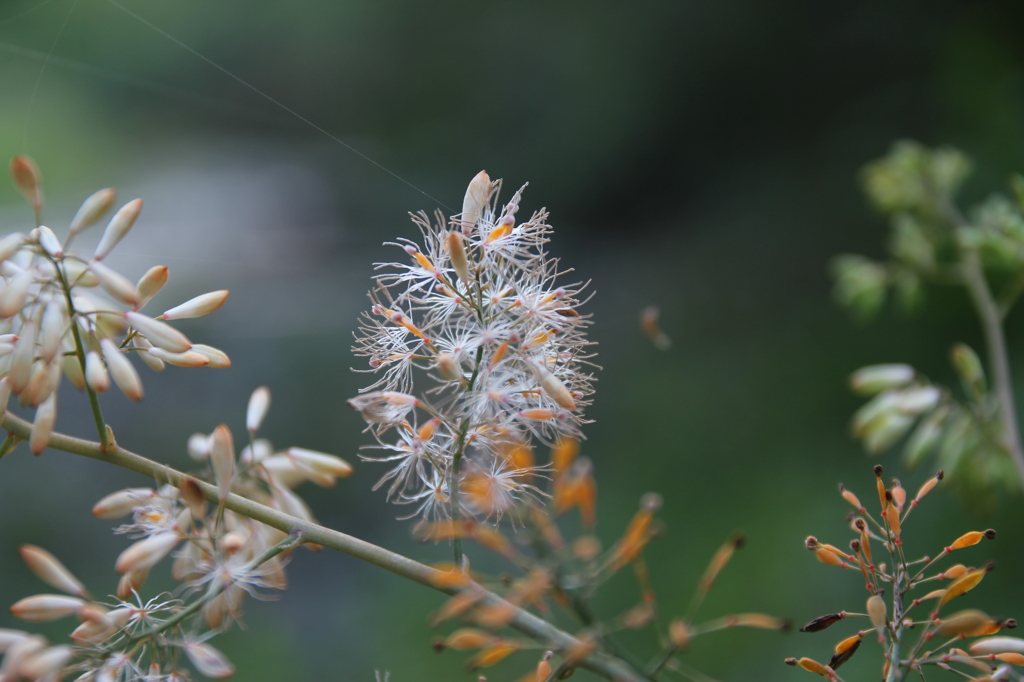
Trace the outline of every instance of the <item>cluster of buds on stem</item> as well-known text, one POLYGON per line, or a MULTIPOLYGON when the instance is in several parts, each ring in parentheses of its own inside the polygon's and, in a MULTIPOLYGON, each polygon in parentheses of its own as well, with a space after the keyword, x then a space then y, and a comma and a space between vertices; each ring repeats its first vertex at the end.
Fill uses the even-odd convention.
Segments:
POLYGON ((27 565, 41 580, 65 594, 39 594, 20 600, 10 608, 15 616, 30 623, 77 617, 78 623, 69 636, 74 644, 49 646, 43 638, 23 631, 0 630, 0 681, 13 682, 23 679, 55 682, 74 672, 82 682, 182 681, 190 678, 184 661, 207 679, 225 679, 235 673, 232 664, 206 641, 240 621, 245 597, 268 598, 268 590, 284 590, 286 555, 303 541, 299 533, 288 534, 208 502, 209 497, 223 502, 231 492, 306 520, 313 520, 308 507, 293 489, 305 480, 327 486, 352 472, 347 463, 334 456, 297 447, 277 452, 267 440, 255 437, 271 403, 269 390, 261 386, 251 397, 246 419, 250 442, 236 459, 231 432, 222 424, 211 434, 196 434, 189 439, 188 453, 208 466, 174 485, 122 490, 104 497, 93 507, 93 515, 106 520, 130 516, 132 521, 115 529, 136 539, 116 559, 114 570, 121 576, 114 595, 107 600, 94 598, 63 564, 44 549, 27 545, 20 552, 27 565), (151 571, 167 558, 171 558, 171 574, 181 587, 145 601, 139 596, 151 571))
MULTIPOLYGON (((166 364, 190 367, 226 367, 231 364, 225 352, 191 341, 167 321, 204 316, 218 309, 227 298, 227 290, 205 293, 153 317, 140 312, 168 281, 168 267, 152 267, 134 284, 103 261, 132 228, 142 209, 142 199, 130 201, 115 212, 90 256, 72 251, 73 241, 115 205, 116 193, 111 189, 103 189, 86 199, 72 220, 62 241, 50 227, 39 224, 42 207, 41 181, 34 164, 25 157, 16 157, 10 166, 15 183, 36 210, 37 227, 27 233, 15 232, 0 238, 0 409, 4 408, 13 393, 22 404, 36 409, 29 446, 38 455, 47 445, 55 422, 57 389, 64 376, 79 390, 87 390, 93 398, 114 384, 131 400, 142 400, 144 385, 128 355, 135 354, 155 371, 163 370, 166 364)), ((105 427, 97 415, 102 441, 106 443, 105 427)))
POLYGON ((957 672, 962 677, 973 680, 1021 680, 1021 676, 1010 667, 1024 665, 1024 640, 1004 636, 990 637, 1005 628, 1016 628, 1016 620, 996 618, 974 608, 949 613, 945 605, 976 587, 995 566, 991 562, 976 568, 960 563, 938 570, 939 561, 987 539, 995 539, 995 530, 967 531, 935 554, 910 559, 903 540, 907 520, 925 496, 944 478, 942 470, 927 480, 911 500, 896 478, 888 488, 882 480, 882 466, 874 467, 880 512, 872 515, 853 492, 840 485, 841 496, 856 509, 849 517, 854 537, 846 550, 809 536, 804 544, 823 564, 859 572, 869 595, 862 612, 837 611, 812 619, 801 632, 819 632, 849 618, 865 620, 864 627, 838 641, 827 664, 808 657, 786 659, 786 663, 819 674, 831 682, 842 682, 836 670, 857 652, 864 638, 877 639, 883 650, 882 680, 893 682, 909 679, 911 672, 924 678, 924 665, 957 672), (960 643, 970 637, 988 637, 972 643, 967 651, 960 643))

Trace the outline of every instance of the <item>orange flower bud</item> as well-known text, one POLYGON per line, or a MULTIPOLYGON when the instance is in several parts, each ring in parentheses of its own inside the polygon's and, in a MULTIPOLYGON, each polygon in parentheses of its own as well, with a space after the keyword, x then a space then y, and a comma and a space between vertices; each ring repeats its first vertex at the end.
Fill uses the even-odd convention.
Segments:
POLYGON ((990 563, 982 568, 969 572, 965 575, 952 583, 941 598, 938 607, 942 606, 952 599, 963 594, 972 589, 977 585, 988 572, 994 569, 994 563, 990 563))
POLYGON ((864 509, 856 495, 847 489, 845 487, 841 482, 838 487, 843 498, 857 509, 863 512, 864 509))
POLYGON ((742 547, 744 543, 744 538, 741 534, 737 534, 718 549, 713 557, 699 583, 701 589, 706 591, 711 588, 717 576, 728 562, 736 549, 742 547))
POLYGON ((444 646, 457 650, 462 651, 473 649, 480 649, 496 642, 497 638, 491 634, 477 629, 469 628, 462 628, 451 633, 448 637, 444 639, 444 646))
POLYGON ((841 641, 835 646, 834 653, 828 665, 833 671, 850 659, 860 646, 864 633, 857 633, 841 641))
POLYGON ((37 166, 32 159, 26 156, 20 155, 13 158, 10 167, 10 171, 15 185, 19 191, 37 211, 42 207, 41 176, 37 166))
POLYGON ((991 629, 992 619, 982 611, 975 609, 968 609, 956 613, 942 620, 936 631, 939 635, 948 637, 953 636, 974 636, 978 633, 991 629))
POLYGON ((499 642, 483 650, 471 659, 467 664, 467 669, 472 670, 482 667, 488 667, 494 665, 521 648, 521 645, 515 642, 505 641, 499 641, 499 642))
POLYGON ((934 476, 924 483, 918 491, 912 503, 912 506, 916 506, 920 500, 932 490, 944 477, 944 472, 940 469, 934 476))
POLYGON ((961 577, 968 572, 968 568, 962 564, 958 564, 949 568, 945 571, 939 574, 939 577, 943 579, 956 579, 961 577))
POLYGON ((950 550, 954 550, 964 548, 975 545, 984 538, 990 539, 994 539, 996 533, 992 528, 985 531, 973 531, 966 533, 955 540, 949 547, 950 550))
POLYGON ((674 619, 669 626, 669 637, 676 649, 683 649, 687 646, 690 636, 690 631, 686 622, 681 619, 674 619))
POLYGON ((26 544, 20 547, 19 552, 22 558, 33 573, 49 585, 74 596, 79 597, 84 596, 86 591, 84 585, 51 553, 37 546, 26 544))

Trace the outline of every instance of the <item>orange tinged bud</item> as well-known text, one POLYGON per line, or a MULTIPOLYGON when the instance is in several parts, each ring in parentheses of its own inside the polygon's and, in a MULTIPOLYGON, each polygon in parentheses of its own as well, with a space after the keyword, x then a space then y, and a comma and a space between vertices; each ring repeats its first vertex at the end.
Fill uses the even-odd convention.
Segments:
POLYGON ((430 580, 432 585, 439 589, 446 589, 461 588, 469 585, 471 581, 469 575, 465 572, 449 564, 448 567, 441 569, 431 575, 430 580))
POLYGON ((31 158, 21 155, 12 158, 10 170, 14 183, 18 190, 37 211, 42 207, 41 176, 37 166, 31 158))
POLYGON ((473 530, 473 539, 482 546, 488 549, 504 556, 510 559, 515 556, 515 550, 509 540, 497 530, 493 528, 481 525, 477 525, 473 530))
POLYGON ((834 678, 834 671, 830 668, 812 659, 805 657, 798 659, 788 657, 785 661, 788 665, 801 667, 806 670, 826 677, 830 679, 834 678))
POLYGON ((886 627, 886 622, 887 610, 886 605, 882 597, 876 594, 871 597, 867 600, 866 607, 867 612, 870 621, 878 633, 880 641, 884 641, 884 634, 886 627))
POLYGON ((948 637, 953 636, 976 636, 991 629, 992 619, 982 611, 975 609, 968 609, 956 613, 942 620, 936 631, 939 635, 948 637))
POLYGON ((690 631, 686 622, 681 619, 674 619, 669 626, 669 637, 676 649, 685 649, 690 638, 690 631))
POLYGON ((939 574, 939 577, 943 579, 957 579, 967 574, 968 568, 962 564, 958 564, 951 567, 945 571, 939 574))
POLYGON ((901 485, 898 479, 893 479, 893 486, 891 490, 893 501, 901 512, 903 510, 906 500, 906 490, 901 485))
POLYGON ((955 550, 972 546, 980 542, 983 538, 994 539, 996 532, 991 529, 984 531, 973 531, 966 533, 955 540, 949 547, 950 550, 955 550))
POLYGON ((477 591, 466 591, 454 596, 443 604, 441 608, 430 617, 430 624, 434 626, 451 618, 458 617, 464 613, 483 597, 483 594, 477 591))
POLYGON ((546 409, 541 409, 530 409, 519 412, 519 416, 524 417, 522 418, 538 421, 544 421, 552 419, 556 416, 554 412, 546 409))
POLYGON ((814 550, 817 559, 823 563, 830 565, 846 568, 849 565, 844 561, 835 553, 823 547, 820 547, 814 550))
POLYGON ((944 472, 940 469, 934 476, 924 483, 918 491, 912 503, 914 506, 938 484, 944 477, 944 472))
POLYGON ((1003 653, 995 655, 995 659, 1004 662, 1017 666, 1024 666, 1024 655, 1018 653, 1014 653, 1003 653))
POLYGON ((736 549, 742 547, 744 540, 743 535, 736 535, 719 548, 716 552, 700 581, 700 588, 704 590, 709 590, 720 572, 731 558, 736 549))
POLYGON ((947 603, 952 599, 965 593, 974 588, 983 578, 988 572, 994 569, 994 563, 989 563, 985 567, 969 572, 962 577, 954 581, 947 589, 941 598, 938 606, 940 607, 947 603))
POLYGON ((456 650, 463 651, 474 649, 480 649, 495 643, 496 637, 489 633, 477 629, 469 628, 462 628, 450 634, 444 641, 445 646, 456 650))
POLYGON ((901 531, 900 525, 899 508, 894 504, 890 504, 886 507, 885 516, 891 531, 896 538, 899 538, 901 531))
POLYGON ((20 547, 19 552, 23 560, 33 573, 47 584, 71 595, 78 597, 84 596, 86 591, 84 585, 51 553, 37 546, 26 544, 20 547))
POLYGON ((552 465, 557 475, 565 473, 577 456, 579 449, 579 443, 576 439, 561 437, 555 444, 552 450, 552 465))
POLYGON ((535 675, 536 682, 547 682, 547 681, 552 673, 552 669, 549 661, 551 657, 551 652, 547 652, 544 656, 538 663, 535 675))
POLYGON ((517 607, 507 601, 501 600, 478 607, 473 619, 479 624, 485 627, 497 630, 507 625, 516 615, 517 611, 517 607))
POLYGON ((730 626, 741 627, 749 627, 773 630, 788 630, 791 626, 789 621, 760 613, 743 613, 732 616, 725 617, 730 626))
POLYGON ((860 502, 857 496, 846 488, 841 482, 839 488, 842 497, 853 506, 857 509, 863 511, 863 507, 860 502))

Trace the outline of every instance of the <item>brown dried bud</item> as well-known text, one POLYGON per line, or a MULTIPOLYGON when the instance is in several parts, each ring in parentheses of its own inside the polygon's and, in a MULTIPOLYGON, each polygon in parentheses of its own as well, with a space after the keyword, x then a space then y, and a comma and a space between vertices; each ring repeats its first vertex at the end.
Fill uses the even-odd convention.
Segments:
POLYGON ((840 613, 827 614, 814 619, 800 629, 800 632, 817 632, 825 629, 845 618, 847 614, 845 611, 840 613))

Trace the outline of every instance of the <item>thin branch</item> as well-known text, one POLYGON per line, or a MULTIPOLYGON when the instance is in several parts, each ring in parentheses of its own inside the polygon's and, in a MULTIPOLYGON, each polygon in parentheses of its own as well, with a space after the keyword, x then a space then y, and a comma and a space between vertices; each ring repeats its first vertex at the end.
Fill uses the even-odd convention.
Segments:
MULTIPOLYGON (((460 588, 438 587, 440 571, 391 551, 360 539, 289 515, 235 494, 230 494, 224 505, 227 509, 288 533, 301 532, 303 541, 318 544, 385 569, 400 576, 448 594, 457 594, 460 588)), ((127 450, 113 442, 106 450, 98 443, 54 432, 49 440, 49 447, 69 453, 106 462, 134 471, 159 482, 177 486, 186 474, 127 450)), ((508 625, 558 651, 579 650, 582 645, 576 638, 534 614, 507 603, 499 596, 473 583, 467 589, 484 592, 483 605, 502 603, 504 608, 512 608, 515 615, 508 625)), ((579 663, 581 667, 615 682, 651 682, 649 678, 638 672, 620 659, 595 651, 579 663)), ((8 412, 0 421, 0 426, 20 439, 28 439, 31 429, 30 423, 8 412)), ((217 487, 198 480, 198 485, 207 499, 214 503, 219 502, 217 487)))

